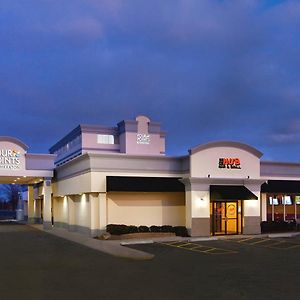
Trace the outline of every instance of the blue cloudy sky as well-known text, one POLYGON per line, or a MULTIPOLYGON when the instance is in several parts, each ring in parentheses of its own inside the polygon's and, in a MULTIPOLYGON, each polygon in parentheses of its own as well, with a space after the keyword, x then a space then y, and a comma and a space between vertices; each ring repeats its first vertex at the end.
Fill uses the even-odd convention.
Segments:
POLYGON ((169 155, 187 154, 187 149, 199 144, 215 140, 235 140, 251 144, 266 154, 263 159, 290 161, 300 161, 300 1, 234 0, 51 0, 0 0, 0 135, 11 135, 19 138, 29 145, 32 152, 47 152, 50 146, 80 123, 113 125, 124 119, 131 119, 140 114, 145 114, 155 121, 160 121, 168 134, 167 151, 169 155))

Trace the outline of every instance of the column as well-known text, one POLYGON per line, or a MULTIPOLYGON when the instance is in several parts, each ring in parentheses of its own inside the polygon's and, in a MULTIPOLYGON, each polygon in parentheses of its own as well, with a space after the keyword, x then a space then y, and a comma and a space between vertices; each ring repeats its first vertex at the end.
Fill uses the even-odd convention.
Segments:
POLYGON ((261 196, 261 220, 263 221, 267 221, 267 195, 266 193, 262 193, 261 196))
POLYGON ((104 232, 106 231, 107 219, 107 194, 105 193, 99 193, 99 229, 100 232, 104 232))
POLYGON ((94 237, 98 236, 99 222, 99 212, 100 214, 99 205, 99 195, 96 193, 91 193, 90 195, 89 193, 90 209, 90 234, 93 238, 94 237))
POLYGON ((68 227, 69 231, 76 231, 76 225, 75 208, 75 204, 71 196, 67 196, 68 210, 68 227))
POLYGON ((258 200, 244 200, 244 219, 243 230, 243 234, 260 234, 261 232, 260 221, 261 223, 261 192, 260 194, 261 183, 259 184, 249 184, 245 185, 250 191, 258 197, 258 200))
POLYGON ((204 190, 202 190, 203 189, 202 187, 201 190, 194 190, 191 191, 192 213, 192 219, 191 236, 210 236, 210 201, 209 192, 204 190))
POLYGON ((46 178, 44 179, 43 188, 44 195, 43 202, 43 228, 47 230, 52 229, 52 206, 51 202, 52 197, 52 193, 51 178, 46 178))
POLYGON ((197 182, 197 179, 185 179, 181 181, 185 184, 186 206, 186 226, 190 235, 193 236, 210 236, 210 204, 209 189, 209 185, 205 183, 197 182))
POLYGON ((35 217, 34 204, 35 206, 34 199, 34 195, 33 186, 29 185, 28 186, 28 204, 27 202, 28 208, 28 223, 32 223, 31 224, 35 223, 35 217))

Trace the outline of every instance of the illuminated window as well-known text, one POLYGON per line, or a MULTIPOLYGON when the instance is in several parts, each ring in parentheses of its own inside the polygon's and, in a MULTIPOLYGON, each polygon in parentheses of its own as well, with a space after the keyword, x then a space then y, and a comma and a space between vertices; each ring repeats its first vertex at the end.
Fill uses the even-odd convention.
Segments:
POLYGON ((102 144, 114 144, 114 136, 112 135, 97 135, 97 143, 102 144))

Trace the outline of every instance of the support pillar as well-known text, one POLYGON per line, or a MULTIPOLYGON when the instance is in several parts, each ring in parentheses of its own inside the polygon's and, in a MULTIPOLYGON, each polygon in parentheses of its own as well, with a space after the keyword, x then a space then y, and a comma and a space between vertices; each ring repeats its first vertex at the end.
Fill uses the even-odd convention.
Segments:
POLYGON ((99 226, 99 212, 100 214, 99 205, 99 198, 98 194, 97 194, 91 193, 93 194, 89 194, 90 208, 90 233, 92 237, 94 237, 98 236, 99 226))
POLYGON ((261 221, 267 221, 267 195, 268 194, 265 193, 261 194, 261 221))
POLYGON ((75 210, 75 204, 71 196, 67 196, 68 210, 68 227, 69 231, 76 231, 76 227, 75 210))
POLYGON ((43 202, 43 228, 47 230, 52 229, 52 193, 51 178, 46 178, 44 179, 43 188, 44 195, 43 202))
POLYGON ((29 185, 28 186, 28 204, 27 202, 28 208, 28 223, 32 224, 35 223, 35 217, 34 204, 35 206, 34 199, 34 195, 33 186, 29 185))
POLYGON ((99 201, 99 233, 104 232, 106 231, 107 219, 107 194, 105 193, 99 193, 99 197, 98 195, 99 201))
POLYGON ((250 191, 258 197, 258 200, 244 200, 244 219, 243 230, 243 234, 260 234, 261 232, 260 221, 261 223, 261 192, 260 194, 261 183, 257 184, 249 184, 245 185, 250 191))
POLYGON ((185 184, 186 206, 186 226, 190 235, 193 236, 203 236, 205 237, 210 236, 210 208, 209 185, 206 183, 200 183, 197 179, 193 179, 186 178, 181 181, 185 184))

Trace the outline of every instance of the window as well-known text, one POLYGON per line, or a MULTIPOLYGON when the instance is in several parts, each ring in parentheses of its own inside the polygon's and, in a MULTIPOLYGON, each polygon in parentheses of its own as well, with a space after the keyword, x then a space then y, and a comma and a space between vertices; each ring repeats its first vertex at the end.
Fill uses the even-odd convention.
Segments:
POLYGON ((114 144, 114 136, 112 135, 97 135, 97 143, 100 144, 114 144))

